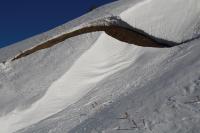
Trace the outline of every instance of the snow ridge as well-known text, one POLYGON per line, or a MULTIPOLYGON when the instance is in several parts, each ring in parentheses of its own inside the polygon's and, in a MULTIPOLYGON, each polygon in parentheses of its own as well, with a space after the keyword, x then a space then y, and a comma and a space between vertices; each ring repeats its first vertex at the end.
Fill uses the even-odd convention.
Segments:
POLYGON ((116 16, 109 16, 111 17, 107 17, 99 19, 95 21, 89 22, 88 24, 84 24, 74 28, 70 31, 64 34, 47 41, 32 48, 22 52, 14 57, 14 58, 10 60, 13 61, 31 54, 42 49, 45 49, 53 46, 69 38, 83 34, 89 33, 91 32, 104 31, 109 35, 121 41, 140 46, 151 47, 166 47, 178 45, 178 43, 173 42, 157 38, 150 35, 141 30, 135 28, 123 21, 118 17, 116 16), (128 37, 129 35, 129 38, 125 38, 128 37), (131 40, 129 39, 132 38, 131 40))
POLYGON ((0 64, 0 133, 7 133, 17 132, 21 133, 45 132, 54 133, 63 133, 67 132, 72 133, 88 133, 103 132, 107 133, 126 132, 156 133, 173 132, 188 133, 190 132, 199 133, 200 113, 200 63, 199 26, 200 0, 137 0, 122 0, 116 4, 101 8, 70 23, 59 27, 51 31, 18 44, 17 46, 10 47, 1 54, 6 58, 0 58, 2 60, 11 59, 6 62, 0 64))

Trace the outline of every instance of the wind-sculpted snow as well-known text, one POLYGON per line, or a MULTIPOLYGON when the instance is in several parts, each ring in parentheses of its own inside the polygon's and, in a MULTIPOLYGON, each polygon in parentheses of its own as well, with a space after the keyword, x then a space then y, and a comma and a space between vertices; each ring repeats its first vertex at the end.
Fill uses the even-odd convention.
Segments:
POLYGON ((199 133, 200 113, 200 58, 199 20, 200 4, 200 0, 121 0, 97 9, 92 12, 48 32, 0 50, 0 84, 0 133, 90 133, 102 132, 109 133, 167 133, 199 133))
POLYGON ((70 69, 61 77, 50 86, 45 94, 41 99, 36 102, 29 108, 27 110, 21 111, 16 110, 0 118, 0 123, 7 127, 6 131, 14 131, 16 130, 37 122, 46 118, 61 111, 71 104, 72 101, 76 101, 80 98, 86 94, 93 88, 103 79, 116 72, 127 67, 137 58, 139 50, 137 47, 132 47, 129 45, 113 39, 105 34, 102 34, 91 48, 87 51, 80 57, 76 61, 70 69))
MULTIPOLYGON (((12 59, 11 60, 13 61, 22 57, 24 57, 33 53, 40 50, 51 47, 69 38, 83 34, 89 33, 92 32, 103 31, 114 38, 127 43, 146 47, 165 47, 176 46, 193 40, 199 38, 199 36, 197 35, 187 39, 183 40, 183 39, 177 42, 169 40, 165 40, 151 35, 152 33, 150 34, 145 32, 145 31, 137 29, 138 28, 133 27, 127 23, 116 16, 110 16, 112 17, 107 17, 96 20, 88 23, 89 24, 84 24, 80 26, 75 28, 71 31, 69 32, 47 41, 32 48, 25 51, 23 51, 12 59)), ((125 13, 121 14, 122 18, 124 17, 127 11, 125 13)))
POLYGON ((170 1, 158 0, 120 0, 122 1, 117 1, 112 4, 97 9, 90 13, 70 22, 56 28, 50 31, 26 40, 4 49, 0 49, 0 62, 4 62, 9 59, 24 52, 34 48, 40 45, 65 35, 70 34, 75 31, 83 28, 92 26, 109 25, 113 24, 113 22, 110 22, 110 18, 112 18, 119 27, 124 27, 124 22, 126 27, 127 25, 129 29, 134 29, 138 31, 144 35, 150 35, 151 38, 156 39, 162 44, 164 40, 171 42, 167 44, 182 44, 186 42, 191 41, 199 37, 200 18, 199 17, 199 6, 200 4, 198 0, 190 0, 192 1, 185 0, 183 1, 179 0, 175 1, 171 0, 170 1), (121 21, 123 23, 117 23, 121 21), (114 17, 109 17, 113 15, 114 17), (128 15, 131 14, 131 17, 128 15))
POLYGON ((92 32, 103 31, 112 37, 123 42, 124 42, 135 45, 146 47, 166 47, 178 45, 178 43, 167 41, 168 40, 159 39, 148 34, 143 31, 136 29, 132 27, 125 22, 116 17, 107 17, 109 18, 105 18, 91 22, 90 23, 80 27, 82 27, 82 28, 75 30, 57 37, 53 39, 38 45, 37 46, 23 52, 18 55, 12 59, 12 61, 24 57, 40 50, 48 48, 53 46, 69 38, 83 34, 89 33, 92 32))
POLYGON ((200 31, 200 27, 199 29, 200 23, 200 11, 199 9, 200 5, 200 1, 198 0, 147 0, 145 1, 140 3, 136 5, 121 13, 120 16, 122 20, 133 26, 143 30, 148 33, 159 38, 161 38, 179 43, 184 42, 193 38, 199 37, 200 31), (131 13, 131 18, 130 16, 131 13))

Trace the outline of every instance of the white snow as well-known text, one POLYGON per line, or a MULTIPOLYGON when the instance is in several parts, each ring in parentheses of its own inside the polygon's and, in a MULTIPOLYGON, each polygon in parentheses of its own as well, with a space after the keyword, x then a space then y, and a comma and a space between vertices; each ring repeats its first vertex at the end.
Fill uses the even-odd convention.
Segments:
POLYGON ((195 0, 121 0, 100 8, 73 21, 47 32, 0 50, 0 61, 8 61, 0 64, 0 133, 10 133, 14 132, 23 133, 61 133, 65 132, 74 133, 94 133, 92 132, 119 133, 123 132, 132 133, 175 133, 199 133, 200 113, 200 47, 198 38, 200 21, 200 0, 195 0), (85 34, 73 37, 61 42, 50 48, 40 50, 22 58, 12 61, 10 59, 19 54, 19 51, 25 51, 34 47, 46 41, 64 34, 84 27, 108 25, 116 24, 122 27, 126 26, 123 22, 127 23, 131 26, 144 31, 156 37, 171 41, 180 42, 195 38, 195 39, 180 45, 168 48, 160 48, 142 47, 119 41, 103 32, 97 32, 85 34))
POLYGON ((61 77, 50 86, 44 96, 39 100, 32 105, 29 109, 22 111, 15 110, 4 116, 0 118, 0 125, 4 125, 2 129, 0 129, 1 132, 12 132, 46 118, 64 109, 68 106, 76 101, 89 92, 99 82, 103 79, 116 72, 120 70, 125 68, 131 64, 137 56, 134 57, 134 52, 138 52, 136 47, 131 47, 129 44, 123 43, 110 37, 104 33, 98 39, 89 50, 88 50, 80 57, 76 61, 72 67, 61 77))
POLYGON ((120 15, 123 20, 133 26, 143 30, 148 33, 149 33, 154 36, 172 41, 178 42, 182 42, 190 39, 196 37, 199 33, 200 14, 200 4, 199 0, 147 0, 143 2, 142 2, 123 12, 120 15), (131 18, 130 16, 131 13, 131 18))

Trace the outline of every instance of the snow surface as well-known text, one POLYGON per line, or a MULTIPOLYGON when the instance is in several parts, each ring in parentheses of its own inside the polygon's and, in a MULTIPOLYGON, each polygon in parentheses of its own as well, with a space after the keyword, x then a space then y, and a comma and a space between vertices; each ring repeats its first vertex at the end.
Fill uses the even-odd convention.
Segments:
POLYGON ((75 20, 50 31, 34 37, 0 50, 0 93, 0 133, 61 133, 65 132, 74 133, 94 133, 98 132, 111 133, 167 133, 199 133, 200 129, 200 59, 200 38, 199 40, 200 1, 196 0, 143 0, 121 0, 100 8, 75 20), (60 35, 86 27, 98 25, 110 25, 115 24, 124 27, 123 23, 119 23, 118 19, 127 23, 131 26, 142 30, 156 37, 171 41, 180 42, 187 41, 181 45, 168 48, 141 47, 133 44, 128 44, 115 39, 104 32, 94 32, 75 36, 46 49, 40 50, 22 58, 13 61, 9 60, 18 55, 21 51, 25 51, 42 43, 53 38, 59 37, 60 35))
POLYGON ((199 26, 200 22, 200 2, 197 0, 145 0, 147 1, 138 4, 138 5, 134 6, 123 12, 120 15, 123 20, 131 25, 140 29, 142 29, 148 33, 149 33, 154 36, 177 42, 183 42, 192 38, 194 38, 198 36, 200 32, 199 26), (130 16, 131 13, 131 18, 130 16))

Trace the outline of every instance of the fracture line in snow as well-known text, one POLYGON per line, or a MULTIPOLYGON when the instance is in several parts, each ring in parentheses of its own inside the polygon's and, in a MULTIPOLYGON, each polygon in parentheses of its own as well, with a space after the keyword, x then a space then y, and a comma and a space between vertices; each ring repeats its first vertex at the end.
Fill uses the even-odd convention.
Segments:
POLYGON ((177 43, 157 38, 150 35, 141 30, 135 28, 131 26, 116 16, 112 16, 110 17, 102 18, 98 20, 91 22, 88 23, 90 24, 84 24, 80 26, 75 28, 72 31, 59 36, 47 41, 21 53, 20 54, 15 56, 11 61, 13 61, 29 55, 37 51, 51 47, 69 38, 83 34, 90 33, 90 32, 103 31, 109 35, 116 39, 127 43, 145 47, 159 47, 159 48, 172 46, 177 45, 177 43))

